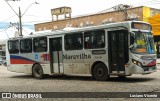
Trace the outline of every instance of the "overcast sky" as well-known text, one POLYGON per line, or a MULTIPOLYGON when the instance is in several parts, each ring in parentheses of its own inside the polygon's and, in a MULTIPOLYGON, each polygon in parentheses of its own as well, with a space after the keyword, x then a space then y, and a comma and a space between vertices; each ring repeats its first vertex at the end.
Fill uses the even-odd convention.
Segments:
MULTIPOLYGON (((156 8, 160 8, 160 0, 27 0, 13 1, 9 0, 8 3, 12 6, 16 13, 18 13, 18 7, 22 8, 21 9, 22 15, 24 12, 28 7, 31 3, 35 2, 35 1, 39 3, 40 4, 34 4, 31 6, 30 7, 22 18, 23 22, 30 23, 38 23, 40 20, 40 22, 51 21, 51 9, 64 6, 68 6, 72 8, 72 16, 81 15, 91 13, 99 12, 112 7, 119 4, 126 4, 136 6, 148 6, 156 8)), ((1 15, 0 18, 0 22, 2 21, 13 22, 18 21, 18 17, 16 15, 5 1, 6 0, 0 0, 0 11, 1 15)))
POLYGON ((22 8, 21 9, 21 13, 23 14, 28 7, 29 7, 29 8, 25 14, 23 15, 22 20, 23 25, 26 24, 30 24, 32 25, 40 22, 44 22, 51 21, 52 19, 51 13, 51 9, 60 7, 65 6, 71 7, 72 9, 72 17, 79 15, 89 14, 99 12, 112 7, 119 4, 127 4, 133 6, 147 6, 159 9, 160 7, 160 0, 22 0, 16 1, 8 0, 8 2, 12 7, 15 11, 14 13, 13 11, 6 2, 5 0, 0 0, 0 34, 2 31, 4 25, 5 29, 8 25, 3 23, 14 22, 18 22, 18 18, 15 12, 18 14, 18 7, 22 8), (28 6, 34 2, 38 2, 40 4, 34 4, 30 6, 30 7, 28 6))

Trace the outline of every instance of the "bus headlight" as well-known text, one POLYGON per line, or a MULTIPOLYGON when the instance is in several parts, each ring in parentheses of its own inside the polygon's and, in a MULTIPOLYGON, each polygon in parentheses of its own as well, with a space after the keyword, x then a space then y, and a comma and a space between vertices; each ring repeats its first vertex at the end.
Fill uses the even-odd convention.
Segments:
POLYGON ((141 67, 142 65, 140 62, 133 59, 132 58, 132 62, 138 66, 141 67))

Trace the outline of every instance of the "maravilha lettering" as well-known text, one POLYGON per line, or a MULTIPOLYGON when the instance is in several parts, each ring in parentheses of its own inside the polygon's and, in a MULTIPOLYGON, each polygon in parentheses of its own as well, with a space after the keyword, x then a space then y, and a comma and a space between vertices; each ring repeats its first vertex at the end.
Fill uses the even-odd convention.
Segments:
POLYGON ((63 59, 67 59, 65 60, 72 59, 90 59, 91 57, 91 55, 89 54, 82 53, 78 55, 69 55, 67 54, 63 55, 63 59))

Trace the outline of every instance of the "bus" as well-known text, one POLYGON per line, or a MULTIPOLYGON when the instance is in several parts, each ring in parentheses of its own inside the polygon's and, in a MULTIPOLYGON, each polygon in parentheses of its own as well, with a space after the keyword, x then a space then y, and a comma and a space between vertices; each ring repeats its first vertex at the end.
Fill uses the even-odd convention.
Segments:
POLYGON ((6 53, 7 69, 12 72, 32 74, 36 78, 40 79, 45 77, 48 75, 60 75, 83 76, 90 76, 97 80, 103 81, 109 79, 109 77, 113 75, 121 78, 125 78, 126 76, 130 76, 133 74, 149 74, 157 71, 156 62, 156 53, 154 45, 154 41, 152 33, 152 29, 150 24, 140 21, 124 21, 126 22, 111 23, 95 26, 89 26, 81 28, 76 28, 59 30, 39 33, 28 36, 26 36, 19 38, 14 38, 7 40, 6 45, 6 53))

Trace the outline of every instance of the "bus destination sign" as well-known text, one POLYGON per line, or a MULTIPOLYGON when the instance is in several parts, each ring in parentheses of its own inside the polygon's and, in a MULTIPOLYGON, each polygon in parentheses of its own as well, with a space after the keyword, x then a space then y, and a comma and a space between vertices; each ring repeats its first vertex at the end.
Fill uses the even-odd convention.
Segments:
POLYGON ((149 24, 136 22, 132 22, 131 27, 131 28, 136 29, 146 30, 150 30, 151 32, 151 26, 149 24))

